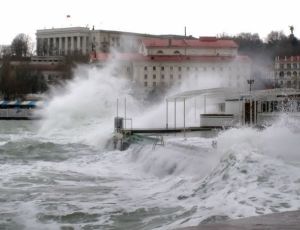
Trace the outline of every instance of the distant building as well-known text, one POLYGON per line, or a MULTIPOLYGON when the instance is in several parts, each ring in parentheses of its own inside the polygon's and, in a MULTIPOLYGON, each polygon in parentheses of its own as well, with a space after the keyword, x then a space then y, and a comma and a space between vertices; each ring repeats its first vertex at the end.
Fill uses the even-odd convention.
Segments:
POLYGON ((66 55, 72 52, 78 51, 84 54, 88 54, 90 52, 90 48, 91 40, 90 31, 88 28, 80 27, 74 27, 70 28, 50 29, 37 30, 36 34, 37 44, 37 56, 57 56, 66 55))
POLYGON ((102 62, 110 58, 118 60, 120 64, 120 68, 119 73, 132 78, 132 80, 147 90, 159 87, 169 87, 175 84, 179 84, 186 79, 191 79, 192 81, 201 80, 203 76, 216 77, 223 85, 221 86, 234 87, 246 90, 248 89, 247 81, 251 76, 251 60, 246 56, 239 56, 237 51, 238 46, 233 40, 224 40, 213 37, 205 37, 197 39, 163 39, 159 38, 143 39, 140 41, 138 53, 132 54, 106 55, 102 53, 98 53, 93 59, 102 62))
POLYGON ((119 65, 114 73, 126 76, 146 90, 151 90, 158 87, 168 87, 183 82, 183 80, 188 78, 199 79, 204 75, 208 75, 218 77, 224 86, 236 87, 244 89, 248 89, 247 81, 251 76, 251 60, 246 56, 238 56, 238 45, 232 40, 218 39, 215 37, 205 37, 197 38, 174 35, 155 35, 106 30, 100 30, 90 29, 86 27, 74 27, 70 28, 61 28, 37 30, 37 52, 36 63, 45 63, 45 57, 57 57, 75 53, 87 54, 91 56, 92 60, 102 63, 110 59, 114 59, 119 61, 119 65))
POLYGON ((162 36, 127 32, 106 30, 100 30, 90 29, 87 27, 72 27, 68 28, 57 28, 37 30, 36 34, 37 44, 37 56, 57 56, 70 54, 75 52, 79 52, 83 54, 89 54, 92 52, 102 52, 106 53, 115 50, 119 52, 136 52, 137 48, 138 40, 140 39, 156 37, 164 37, 168 36, 173 37, 172 35, 164 35, 162 36))
POLYGON ((276 57, 275 59, 274 66, 275 86, 279 88, 291 88, 300 89, 300 56, 289 56, 291 57, 286 57, 280 58, 282 57, 276 57))

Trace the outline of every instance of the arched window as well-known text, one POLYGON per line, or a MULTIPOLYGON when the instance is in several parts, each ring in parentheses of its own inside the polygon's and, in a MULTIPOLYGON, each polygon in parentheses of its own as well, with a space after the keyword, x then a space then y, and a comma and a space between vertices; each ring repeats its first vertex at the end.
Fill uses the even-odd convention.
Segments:
POLYGON ((291 72, 289 70, 287 73, 288 78, 289 77, 291 76, 291 72))
POLYGON ((176 51, 175 49, 174 54, 180 54, 180 53, 177 49, 176 51))
POLYGON ((295 77, 297 76, 297 72, 295 70, 293 73, 294 78, 295 77))
POLYGON ((279 74, 280 77, 284 77, 284 72, 282 70, 279 74))

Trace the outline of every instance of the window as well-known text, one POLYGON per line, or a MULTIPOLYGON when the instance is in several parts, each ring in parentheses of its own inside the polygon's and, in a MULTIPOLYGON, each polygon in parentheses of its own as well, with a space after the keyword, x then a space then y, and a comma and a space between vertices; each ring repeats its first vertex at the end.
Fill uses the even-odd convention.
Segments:
POLYGON ((178 69, 178 71, 181 71, 181 66, 179 66, 178 69))
POLYGON ((156 87, 156 82, 153 82, 153 87, 156 87))
POLYGON ((198 71, 198 67, 195 67, 195 71, 198 71))
POLYGON ((288 70, 289 69, 291 69, 291 64, 289 62, 287 65, 288 70))
POLYGON ((293 63, 293 68, 296 69, 297 67, 297 63, 293 63))
POLYGON ((146 82, 144 82, 144 87, 147 87, 148 85, 148 83, 146 82))
POLYGON ((188 72, 190 69, 189 65, 186 69, 187 69, 188 72))
POLYGON ((206 71, 208 69, 205 67, 203 67, 203 70, 206 71))
POLYGON ((153 70, 155 71, 156 70, 156 66, 153 66, 153 70))
POLYGON ((144 70, 146 71, 147 70, 147 66, 144 66, 144 70))
POLYGON ((164 71, 164 66, 161 66, 161 70, 164 71))
POLYGON ((262 112, 266 112, 267 111, 266 108, 266 103, 264 102, 261 104, 262 108, 262 112))
POLYGON ((297 72, 295 70, 293 73, 294 78, 295 77, 297 76, 297 72))
POLYGON ((130 67, 127 67, 127 73, 131 72, 130 71, 130 67))
POLYGON ((144 79, 148 79, 146 78, 148 77, 146 73, 144 76, 144 79))
POLYGON ((157 53, 158 54, 163 54, 163 51, 162 50, 158 50, 157 53))
POLYGON ((284 64, 280 64, 280 68, 283 69, 284 69, 284 64))
POLYGON ((282 70, 279 74, 280 77, 284 77, 284 72, 282 70))
POLYGON ((161 77, 161 79, 164 79, 164 74, 162 74, 161 77))
POLYGON ((173 66, 170 66, 170 70, 173 71, 173 66))
POLYGON ((178 79, 181 79, 181 74, 179 74, 178 77, 178 79))
POLYGON ((287 73, 288 78, 289 77, 291 76, 291 72, 289 70, 287 73))
POLYGON ((170 79, 173 79, 173 74, 170 74, 170 79))
POLYGON ((156 79, 156 74, 153 74, 153 79, 156 79))
POLYGON ((179 54, 181 53, 177 50, 173 52, 175 53, 173 54, 179 54))

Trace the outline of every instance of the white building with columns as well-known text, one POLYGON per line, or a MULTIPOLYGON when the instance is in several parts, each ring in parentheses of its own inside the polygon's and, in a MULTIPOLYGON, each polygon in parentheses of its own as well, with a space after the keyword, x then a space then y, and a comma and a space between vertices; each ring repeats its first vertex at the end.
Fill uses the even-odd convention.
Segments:
POLYGON ((36 34, 37 42, 37 56, 61 56, 69 54, 77 51, 83 54, 88 54, 90 51, 90 31, 88 28, 80 27, 74 27, 70 28, 50 29, 37 30, 36 34))

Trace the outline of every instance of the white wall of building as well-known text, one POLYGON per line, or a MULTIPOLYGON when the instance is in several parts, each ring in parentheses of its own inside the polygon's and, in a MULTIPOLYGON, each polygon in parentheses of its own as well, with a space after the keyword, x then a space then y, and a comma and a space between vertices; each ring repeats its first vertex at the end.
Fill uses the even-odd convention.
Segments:
POLYGON ((231 62, 188 62, 190 61, 182 62, 148 62, 141 61, 133 63, 133 80, 142 86, 149 90, 158 86, 170 86, 181 83, 188 80, 197 82, 201 81, 201 78, 213 77, 221 82, 224 87, 236 87, 245 90, 249 89, 248 88, 247 80, 250 79, 251 73, 251 64, 237 61, 231 62))

